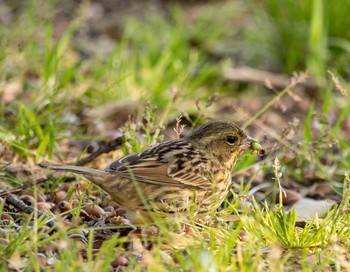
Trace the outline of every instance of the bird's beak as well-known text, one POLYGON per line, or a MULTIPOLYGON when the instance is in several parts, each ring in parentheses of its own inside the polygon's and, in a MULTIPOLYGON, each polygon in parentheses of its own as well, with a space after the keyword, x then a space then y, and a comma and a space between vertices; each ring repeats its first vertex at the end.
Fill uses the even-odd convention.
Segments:
POLYGON ((249 150, 256 151, 259 156, 263 156, 265 153, 265 151, 259 143, 259 142, 252 138, 253 137, 247 136, 242 143, 242 148, 243 146, 244 150, 249 150))
POLYGON ((251 149, 253 149, 253 143, 256 143, 254 142, 258 143, 255 139, 249 136, 248 136, 243 140, 242 144, 242 148, 243 146, 246 150, 251 149))

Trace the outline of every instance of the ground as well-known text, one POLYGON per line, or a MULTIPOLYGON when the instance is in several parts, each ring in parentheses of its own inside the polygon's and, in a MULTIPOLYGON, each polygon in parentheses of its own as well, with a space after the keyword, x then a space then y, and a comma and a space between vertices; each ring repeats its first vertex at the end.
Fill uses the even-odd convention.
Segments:
POLYGON ((321 1, 239 1, 57 1, 34 0, 24 4, 19 1, 0 1, 0 68, 2 72, 0 82, 0 244, 0 270, 23 271, 103 270, 158 271, 345 271, 350 269, 349 232, 350 107, 348 94, 350 33, 346 23, 350 3, 344 0, 336 7, 321 1), (124 155, 141 151, 157 142, 185 135, 193 128, 209 120, 232 120, 261 143, 266 153, 261 158, 253 153, 246 153, 234 167, 231 191, 222 206, 204 221, 167 225, 160 221, 150 226, 134 226, 108 195, 79 175, 54 173, 40 167, 38 163, 46 161, 103 168, 124 155))

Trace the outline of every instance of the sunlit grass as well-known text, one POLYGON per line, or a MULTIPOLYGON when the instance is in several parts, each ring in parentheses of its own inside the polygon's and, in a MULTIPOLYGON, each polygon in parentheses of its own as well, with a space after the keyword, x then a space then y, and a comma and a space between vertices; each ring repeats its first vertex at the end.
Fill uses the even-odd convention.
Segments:
POLYGON ((251 9, 254 21, 253 25, 247 32, 249 48, 248 50, 252 55, 248 54, 250 62, 256 65, 261 62, 267 69, 280 70, 289 73, 306 69, 321 82, 323 81, 326 73, 326 69, 335 69, 342 74, 347 70, 345 63, 349 61, 349 41, 350 33, 349 29, 345 26, 347 18, 344 11, 350 9, 349 2, 345 0, 338 2, 338 5, 334 5, 330 2, 326 1, 287 1, 270 0, 263 2, 254 0, 251 4, 251 9), (333 18, 339 18, 335 21, 333 18))

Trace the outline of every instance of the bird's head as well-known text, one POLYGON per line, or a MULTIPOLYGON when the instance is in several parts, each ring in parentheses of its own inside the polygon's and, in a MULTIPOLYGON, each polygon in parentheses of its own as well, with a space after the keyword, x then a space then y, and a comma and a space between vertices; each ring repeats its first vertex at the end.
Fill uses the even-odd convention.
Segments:
POLYGON ((214 121, 201 126, 195 129, 185 137, 193 145, 208 155, 208 158, 231 169, 237 161, 238 157, 245 151, 249 150, 256 151, 262 155, 264 151, 258 142, 245 134, 243 130, 233 123, 228 121, 214 121))

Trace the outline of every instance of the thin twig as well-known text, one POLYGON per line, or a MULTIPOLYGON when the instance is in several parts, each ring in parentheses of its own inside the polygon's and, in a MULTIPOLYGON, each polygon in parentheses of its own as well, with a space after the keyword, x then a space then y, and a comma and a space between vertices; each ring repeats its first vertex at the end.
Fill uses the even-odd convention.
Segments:
POLYGON ((292 88, 296 85, 302 82, 306 79, 307 75, 308 74, 302 73, 300 74, 295 74, 291 79, 289 85, 282 90, 272 99, 267 103, 247 121, 244 123, 242 127, 243 129, 247 127, 252 123, 261 115, 268 109, 283 97, 285 94, 290 93, 291 89, 292 88))
POLYGON ((23 190, 21 187, 20 188, 16 188, 11 190, 5 190, 0 192, 0 197, 7 196, 8 194, 21 193, 23 190))
POLYGON ((99 156, 103 154, 108 153, 112 151, 117 150, 122 144, 122 137, 119 137, 106 143, 101 144, 98 149, 86 157, 81 159, 75 163, 74 164, 78 166, 82 166, 94 160, 99 156))
POLYGON ((181 134, 182 134, 186 125, 182 124, 180 124, 182 120, 182 116, 178 117, 176 119, 176 127, 174 128, 173 129, 176 134, 178 140, 179 139, 181 138, 181 134))
MULTIPOLYGON (((228 68, 224 70, 223 75, 225 79, 238 82, 244 82, 260 84, 264 85, 266 82, 266 78, 274 86, 278 88, 287 88, 290 84, 290 76, 285 74, 278 74, 256 69, 249 67, 238 67, 234 68, 228 68)), ((300 85, 309 90, 316 90, 323 87, 318 85, 314 80, 310 79, 300 83, 300 85)))
POLYGON ((49 216, 45 213, 33 207, 29 206, 12 194, 7 194, 6 199, 6 203, 10 204, 13 206, 17 209, 28 214, 32 214, 31 213, 37 212, 38 216, 41 217, 45 218, 47 221, 45 224, 49 226, 50 228, 55 227, 56 223, 54 219, 49 216))

